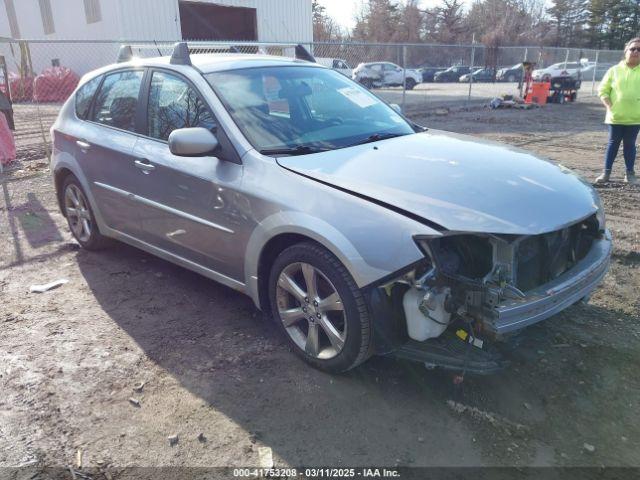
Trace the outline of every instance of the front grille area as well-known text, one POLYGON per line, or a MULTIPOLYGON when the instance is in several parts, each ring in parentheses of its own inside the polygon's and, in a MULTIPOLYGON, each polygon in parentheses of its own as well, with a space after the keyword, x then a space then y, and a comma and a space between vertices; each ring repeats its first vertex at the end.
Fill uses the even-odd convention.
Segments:
POLYGON ((519 243, 516 255, 516 287, 522 291, 526 292, 551 281, 569 270, 578 262, 586 256, 598 234, 599 226, 595 215, 583 221, 561 230, 545 234, 528 237, 519 243))

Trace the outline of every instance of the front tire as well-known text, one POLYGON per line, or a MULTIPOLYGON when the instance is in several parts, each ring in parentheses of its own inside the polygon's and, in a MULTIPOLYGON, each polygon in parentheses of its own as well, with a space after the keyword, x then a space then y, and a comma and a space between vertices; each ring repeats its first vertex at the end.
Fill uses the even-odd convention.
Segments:
POLYGON ((83 189, 76 177, 69 175, 63 183, 62 194, 65 215, 72 234, 78 243, 84 248, 88 250, 99 250, 105 248, 109 242, 107 238, 100 234, 91 206, 83 189))
POLYGON ((297 355, 316 368, 333 373, 344 372, 357 366, 369 358, 372 352, 372 326, 363 296, 348 271, 336 257, 324 248, 314 243, 301 243, 285 249, 276 259, 270 273, 269 284, 269 296, 273 317, 297 355))

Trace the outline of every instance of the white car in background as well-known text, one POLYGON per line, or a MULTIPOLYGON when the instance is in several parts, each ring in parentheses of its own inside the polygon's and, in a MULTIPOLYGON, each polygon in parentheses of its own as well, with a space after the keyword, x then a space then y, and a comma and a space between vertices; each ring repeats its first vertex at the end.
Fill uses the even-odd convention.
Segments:
POLYGON ((353 70, 346 60, 341 59, 337 58, 320 57, 316 57, 316 62, 321 65, 332 69, 337 71, 350 78, 352 78, 353 70))
POLYGON ((360 63, 353 72, 352 79, 358 82, 369 89, 379 87, 398 86, 402 86, 404 81, 407 89, 411 90, 418 84, 422 82, 422 75, 420 71, 415 69, 404 69, 394 63, 388 62, 373 62, 369 63, 360 63))
POLYGON ((534 81, 548 81, 552 78, 564 76, 570 76, 574 78, 582 77, 585 71, 592 72, 596 62, 560 62, 562 63, 557 63, 543 69, 538 69, 533 71, 532 76, 534 81))

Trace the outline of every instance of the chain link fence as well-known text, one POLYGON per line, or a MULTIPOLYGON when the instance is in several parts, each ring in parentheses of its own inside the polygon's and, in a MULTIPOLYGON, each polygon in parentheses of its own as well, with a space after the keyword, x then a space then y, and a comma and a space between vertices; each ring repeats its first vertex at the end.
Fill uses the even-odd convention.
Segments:
MULTIPOLYGON (((305 44, 318 62, 358 81, 388 103, 398 104, 410 118, 441 108, 455 109, 486 105, 491 99, 505 95, 522 96, 522 61, 534 62, 540 78, 566 73, 582 80, 580 97, 596 95, 599 82, 608 69, 622 59, 622 52, 540 47, 488 47, 480 44, 466 45, 331 43, 305 44)), ((15 123, 15 135, 18 161, 47 158, 50 151, 49 131, 61 106, 73 91, 84 74, 102 66, 114 63, 123 44, 131 45, 136 57, 153 57, 171 55, 174 42, 132 41, 82 41, 0 40, 0 88, 13 104, 15 123)), ((291 57, 295 56, 295 44, 235 42, 188 42, 192 54, 256 53, 291 57)))

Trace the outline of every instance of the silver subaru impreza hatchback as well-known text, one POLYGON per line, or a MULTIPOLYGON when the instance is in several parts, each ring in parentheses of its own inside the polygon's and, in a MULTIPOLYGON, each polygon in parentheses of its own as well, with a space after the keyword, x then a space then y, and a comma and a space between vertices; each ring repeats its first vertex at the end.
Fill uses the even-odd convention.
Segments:
POLYGON ((612 246, 600 200, 593 188, 567 169, 518 149, 415 125, 370 92, 339 73, 313 63, 313 57, 299 47, 297 59, 255 55, 225 54, 190 55, 186 43, 179 43, 170 57, 136 60, 124 46, 118 63, 87 74, 62 109, 52 131, 53 143, 52 170, 60 206, 78 243, 88 250, 99 249, 115 238, 248 294, 262 311, 269 312, 298 355, 317 368, 337 373, 355 367, 374 354, 391 354, 437 367, 480 373, 496 372, 508 364, 507 348, 521 330, 589 297, 607 272, 612 246))

